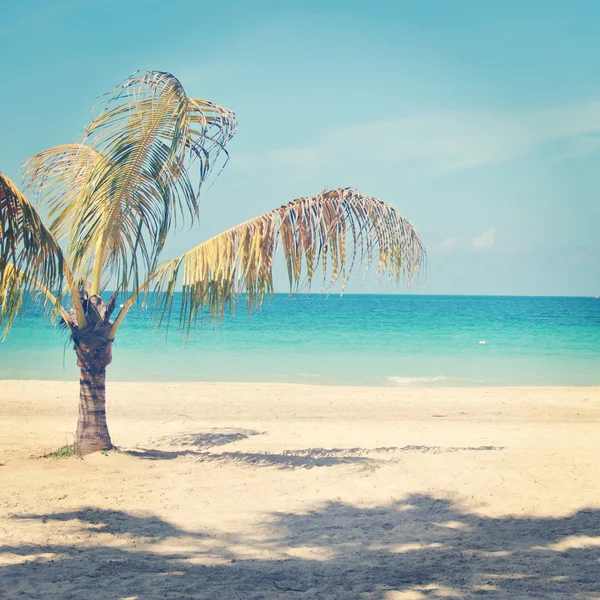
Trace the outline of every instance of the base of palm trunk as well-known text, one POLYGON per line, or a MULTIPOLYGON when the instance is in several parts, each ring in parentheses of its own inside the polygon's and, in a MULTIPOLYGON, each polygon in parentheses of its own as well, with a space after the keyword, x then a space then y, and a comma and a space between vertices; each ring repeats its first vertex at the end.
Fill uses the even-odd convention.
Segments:
POLYGON ((74 450, 77 455, 86 455, 98 451, 112 448, 112 444, 106 421, 106 401, 105 390, 106 368, 89 370, 82 367, 80 375, 80 394, 79 415, 74 450))

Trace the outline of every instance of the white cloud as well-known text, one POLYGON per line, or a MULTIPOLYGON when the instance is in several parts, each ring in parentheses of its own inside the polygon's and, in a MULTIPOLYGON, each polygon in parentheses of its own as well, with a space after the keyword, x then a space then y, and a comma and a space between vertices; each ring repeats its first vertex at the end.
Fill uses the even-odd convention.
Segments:
POLYGON ((308 146, 277 149, 255 154, 237 155, 231 166, 246 172, 261 165, 280 172, 284 176, 296 179, 325 174, 332 176, 369 172, 392 171, 403 176, 426 176, 444 172, 513 160, 545 147, 553 160, 600 151, 600 145, 595 137, 600 131, 600 101, 581 104, 526 111, 491 114, 478 114, 448 110, 418 114, 395 119, 350 125, 331 130, 308 146))
POLYGON ((455 249, 458 243, 458 239, 454 237, 448 237, 443 240, 439 246, 440 250, 444 252, 450 252, 455 249))
POLYGON ((492 247, 495 243, 495 228, 490 228, 479 235, 473 238, 472 242, 472 246, 475 250, 479 250, 486 249, 492 247))

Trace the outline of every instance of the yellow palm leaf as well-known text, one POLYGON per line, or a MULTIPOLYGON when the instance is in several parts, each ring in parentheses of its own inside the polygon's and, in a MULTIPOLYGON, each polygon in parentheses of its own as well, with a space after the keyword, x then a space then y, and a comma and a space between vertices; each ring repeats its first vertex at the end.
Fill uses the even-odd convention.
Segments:
POLYGON ((179 277, 183 283, 182 305, 180 319, 183 326, 188 332, 205 310, 214 318, 220 318, 228 305, 232 308, 239 295, 244 291, 249 311, 273 293, 272 269, 276 250, 281 247, 287 266, 291 291, 297 290, 304 276, 309 286, 320 263, 324 282, 331 285, 341 277, 344 287, 349 272, 355 264, 360 264, 367 270, 376 257, 378 276, 388 274, 397 282, 404 280, 409 286, 426 263, 425 250, 413 227, 392 205, 349 188, 321 192, 317 196, 297 199, 277 209, 249 220, 210 239, 177 258, 163 264, 150 278, 159 297, 161 319, 168 319, 179 277), (346 242, 349 235, 352 242, 348 251, 346 242), (333 268, 328 279, 328 261, 333 268))

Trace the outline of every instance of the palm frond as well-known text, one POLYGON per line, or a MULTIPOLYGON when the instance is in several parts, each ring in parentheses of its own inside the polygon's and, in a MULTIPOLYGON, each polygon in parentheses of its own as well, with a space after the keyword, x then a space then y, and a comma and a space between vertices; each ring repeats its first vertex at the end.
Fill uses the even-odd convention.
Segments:
POLYGON ((111 274, 125 291, 130 284, 137 285, 139 263, 151 272, 156 263, 168 233, 177 220, 187 216, 193 221, 198 216, 198 199, 188 169, 194 161, 199 161, 199 182, 206 179, 219 155, 236 130, 235 114, 210 102, 187 98, 179 79, 168 73, 139 71, 106 96, 103 109, 85 131, 85 145, 70 145, 41 155, 31 163, 28 173, 30 181, 40 180, 39 192, 53 186, 60 190, 50 202, 53 218, 52 230, 62 234, 69 229, 68 253, 72 260, 75 275, 82 278, 92 271, 92 293, 98 293, 111 274))
POLYGON ((108 160, 97 150, 85 144, 72 143, 57 146, 41 152, 28 159, 23 166, 23 177, 27 190, 38 197, 49 210, 48 214, 50 219, 49 229, 57 239, 62 239, 70 234, 77 214, 83 210, 83 202, 97 184, 102 175, 109 167, 108 160))
POLYGON ((36 210, 9 178, 0 173, 0 326, 4 326, 6 334, 21 310, 31 291, 43 289, 51 295, 43 294, 50 308, 60 311, 61 307, 60 300, 63 285, 64 261, 61 249, 53 235, 45 226, 36 210), (56 297, 51 290, 57 290, 56 297))
POLYGON ((121 285, 126 289, 130 272, 137 283, 137 252, 148 269, 152 269, 165 241, 167 233, 179 215, 188 214, 192 221, 198 216, 198 201, 187 168, 189 162, 197 158, 200 163, 200 182, 208 176, 214 160, 235 132, 236 123, 234 114, 209 102, 189 100, 178 79, 169 73, 155 72, 137 72, 110 94, 104 110, 89 126, 87 132, 89 143, 107 157, 112 166, 99 190, 104 192, 92 198, 76 225, 77 250, 81 247, 97 246, 92 287, 97 286, 99 263, 107 260, 120 276, 121 285))
POLYGON ((309 287, 320 265, 324 283, 331 285, 341 279, 342 289, 353 266, 361 265, 366 272, 376 258, 378 276, 388 275, 399 284, 403 280, 410 286, 426 262, 425 250, 414 228, 393 206, 373 197, 366 196, 351 188, 324 191, 316 196, 300 198, 230 229, 210 239, 177 258, 163 264, 153 277, 158 295, 161 321, 169 318, 179 277, 183 284, 180 322, 188 332, 205 309, 213 319, 221 317, 228 306, 233 309, 236 299, 244 291, 249 310, 263 302, 265 297, 273 295, 273 262, 277 249, 281 247, 287 268, 291 292, 296 291, 304 277, 309 287))

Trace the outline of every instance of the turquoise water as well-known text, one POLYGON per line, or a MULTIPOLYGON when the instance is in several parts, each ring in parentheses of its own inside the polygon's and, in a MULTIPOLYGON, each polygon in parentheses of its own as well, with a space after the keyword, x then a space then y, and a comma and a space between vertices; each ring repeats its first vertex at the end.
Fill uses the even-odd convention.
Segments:
MULTIPOLYGON (((140 308, 128 315, 116 341, 108 377, 117 381, 244 381, 289 382, 318 384, 415 385, 600 385, 600 300, 591 298, 384 295, 296 296, 279 295, 249 319, 243 304, 233 318, 227 318, 219 328, 211 329, 209 322, 186 343, 173 328, 168 335, 155 329, 152 312, 140 308)), ((36 307, 32 307, 0 346, 0 379, 77 379, 78 375, 74 354, 63 333, 51 327, 36 307)))

